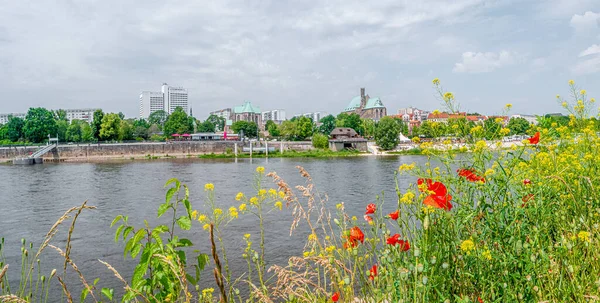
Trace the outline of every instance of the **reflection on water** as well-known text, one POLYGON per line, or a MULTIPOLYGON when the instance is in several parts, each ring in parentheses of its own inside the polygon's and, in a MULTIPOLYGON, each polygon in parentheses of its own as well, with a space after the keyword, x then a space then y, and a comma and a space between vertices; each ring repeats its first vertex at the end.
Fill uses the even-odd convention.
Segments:
MULTIPOLYGON (((163 161, 68 164, 49 164, 29 166, 0 166, 0 237, 5 237, 7 247, 5 254, 11 267, 9 272, 12 285, 18 285, 21 237, 34 242, 36 248, 54 222, 68 209, 87 200, 89 205, 97 206, 97 210, 83 212, 78 219, 72 242, 72 258, 89 281, 100 276, 99 287, 111 287, 118 291, 123 286, 96 260, 100 259, 112 264, 128 281, 135 265, 131 260, 123 258, 123 243, 114 243, 114 230, 109 227, 111 221, 119 214, 129 215, 131 224, 142 225, 145 218, 152 225, 167 223, 168 218, 156 219, 156 209, 164 200, 166 180, 175 177, 190 187, 192 207, 202 211, 205 198, 204 183, 215 184, 215 197, 218 205, 225 209, 239 204, 233 197, 241 191, 250 195, 253 190, 252 181, 256 166, 265 166, 267 171, 275 171, 292 186, 305 183, 295 167, 301 165, 310 173, 319 191, 328 195, 330 206, 343 201, 350 215, 362 216, 365 205, 373 201, 377 194, 386 193, 386 203, 382 211, 392 211, 396 202, 394 191, 394 172, 400 164, 423 161, 419 156, 396 157, 364 157, 324 159, 220 159, 216 160, 178 159, 163 161)), ((291 213, 285 210, 267 215, 267 245, 266 258, 269 263, 286 264, 290 256, 300 254, 307 234, 302 223, 293 236, 289 236, 291 213)), ((258 234, 255 216, 243 215, 225 227, 225 241, 234 278, 246 271, 246 263, 240 256, 245 244, 241 236, 246 233, 258 234)), ((185 234, 202 252, 209 252, 206 232, 198 224, 185 234)), ((53 267, 61 272, 63 264, 59 255, 48 249, 42 255, 42 264, 47 276, 53 267)), ((68 225, 64 225, 51 243, 64 249, 68 225)), ((414 181, 408 177, 401 177, 399 186, 404 187, 414 181)), ((79 284, 76 277, 69 276, 68 280, 75 290, 79 284)), ((211 275, 206 271, 202 280, 212 284, 211 275)), ((52 291, 61 292, 57 282, 52 291)), ((275 187, 271 182, 264 182, 268 187, 275 187)))

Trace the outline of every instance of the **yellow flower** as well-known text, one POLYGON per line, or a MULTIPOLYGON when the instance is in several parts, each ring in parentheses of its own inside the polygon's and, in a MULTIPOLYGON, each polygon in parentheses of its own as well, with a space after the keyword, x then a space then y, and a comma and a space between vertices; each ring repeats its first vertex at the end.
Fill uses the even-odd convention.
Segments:
POLYGON ((342 203, 338 203, 337 205, 336 203, 336 209, 341 210, 343 210, 344 206, 342 203))
POLYGON ((594 103, 596 101, 595 98, 591 98, 590 101, 592 103, 594 103))
POLYGON ((590 233, 585 231, 580 231, 577 235, 577 237, 580 241, 585 242, 591 242, 590 237, 590 233))
POLYGON ((278 192, 278 197, 281 199, 285 198, 285 192, 281 191, 278 192))
POLYGON ((244 198, 244 194, 241 192, 239 192, 236 196, 235 198, 237 202, 238 201, 239 201, 244 198))
POLYGON ((202 296, 205 297, 212 297, 212 295, 214 291, 214 289, 212 288, 207 288, 202 290, 202 296))
POLYGON ((412 170, 414 169, 416 164, 414 162, 410 164, 403 163, 405 164, 402 164, 399 168, 400 171, 407 171, 412 170))
POLYGON ((208 230, 210 228, 210 224, 204 224, 203 227, 204 230, 208 230))
POLYGON ((492 169, 487 169, 484 174, 486 176, 492 175, 496 172, 492 169))
POLYGON ((436 109, 437 110, 435 110, 431 113, 435 116, 439 115, 440 113, 440 111, 436 109))
POLYGON ((203 214, 200 214, 198 218, 198 221, 201 222, 205 222, 207 218, 207 216, 203 214))
POLYGON ((170 255, 167 255, 166 258, 167 260, 171 260, 174 258, 170 255))
POLYGON ((586 90, 582 89, 581 91, 580 89, 580 94, 583 95, 587 94, 586 93, 586 90))
POLYGON ((420 138, 417 136, 414 137, 410 140, 414 143, 418 143, 420 142, 420 138))
POLYGON ((317 241, 317 237, 316 234, 312 233, 308 236, 308 240, 309 242, 316 241, 317 241))
POLYGON ((210 191, 214 190, 214 185, 211 183, 206 183, 204 187, 205 191, 210 191))
POLYGON ((238 212, 236 208, 234 207, 230 207, 229 210, 229 215, 234 218, 238 218, 238 212))
MULTIPOLYGON (((400 202, 406 204, 411 204, 413 201, 415 197, 415 194, 409 191, 408 191, 400 198, 400 202)), ((425 186, 427 186, 426 184, 425 186)))
POLYGON ((276 190, 271 188, 271 190, 270 188, 268 192, 269 194, 269 195, 274 197, 277 196, 277 192, 276 190))
POLYGON ((221 215, 222 215, 223 212, 222 209, 218 208, 215 208, 213 212, 213 214, 217 217, 221 215))
POLYGON ((194 219, 196 219, 198 215, 198 211, 197 210, 193 210, 191 214, 192 219, 196 220, 194 219))
POLYGON ((244 235, 244 237, 246 240, 250 239, 251 235, 251 234, 248 233, 244 235))
POLYGON ((562 107, 567 108, 568 104, 566 101, 564 101, 561 103, 562 107))
POLYGON ((495 122, 497 123, 501 123, 505 120, 503 118, 497 117, 499 118, 495 118, 495 122))
POLYGON ((266 195, 267 191, 264 189, 260 189, 258 194, 260 195, 258 196, 262 196, 266 195))
POLYGON ((247 205, 245 203, 242 203, 241 205, 240 203, 239 210, 243 212, 246 210, 247 205))
POLYGON ((569 85, 574 85, 575 84, 574 80, 570 80, 568 81, 569 85))
POLYGON ((278 201, 273 205, 280 210, 282 210, 282 202, 280 201, 278 201))
POLYGON ((260 173, 258 174, 263 174, 265 170, 265 168, 261 166, 260 166, 256 168, 256 172, 260 173))
POLYGON ((487 260, 491 260, 492 258, 492 257, 491 253, 489 249, 487 249, 483 251, 481 255, 482 257, 483 258, 487 260))
POLYGON ((560 99, 560 95, 557 94, 556 97, 558 99, 560 99))
POLYGON ((504 106, 508 109, 511 109, 513 105, 510 103, 509 103, 504 106))
POLYGON ((256 197, 252 197, 250 200, 250 204, 257 205, 258 203, 258 198, 256 197))
POLYGON ((436 78, 432 80, 432 83, 435 85, 439 85, 440 84, 440 80, 437 78, 436 78))
POLYGON ((466 240, 464 240, 460 245, 460 247, 462 251, 467 253, 468 254, 473 250, 475 249, 475 245, 473 241, 470 239, 466 240))
POLYGON ((328 246, 326 249, 327 252, 331 254, 334 250, 335 252, 336 247, 334 246, 328 246))
POLYGON ((446 92, 444 95, 444 99, 449 100, 454 99, 454 97, 452 93, 450 92, 446 92))
POLYGON ((510 133, 510 129, 506 128, 502 128, 500 131, 501 135, 505 136, 509 134, 510 133))
POLYGON ((429 214, 435 212, 435 208, 431 206, 426 206, 422 208, 422 212, 425 214, 429 214))
POLYGON ((357 217, 355 216, 353 216, 352 219, 353 221, 357 221, 357 217))

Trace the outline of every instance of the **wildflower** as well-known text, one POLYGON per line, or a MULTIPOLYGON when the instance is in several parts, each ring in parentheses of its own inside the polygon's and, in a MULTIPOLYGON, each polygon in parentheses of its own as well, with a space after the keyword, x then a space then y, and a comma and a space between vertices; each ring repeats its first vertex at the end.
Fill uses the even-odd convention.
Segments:
POLYGON ((397 220, 399 216, 399 210, 395 210, 397 211, 388 214, 388 217, 393 220, 397 220))
POLYGON ((508 109, 511 109, 513 105, 510 103, 509 103, 504 106, 508 109))
POLYGON ((365 214, 374 214, 376 210, 376 205, 372 203, 367 205, 365 214))
POLYGON ((275 202, 274 206, 280 210, 282 210, 282 202, 280 201, 276 201, 278 202, 275 202))
POLYGON ((450 100, 455 98, 454 97, 452 93, 451 92, 447 92, 445 93, 444 94, 444 99, 450 100))
POLYGON ((585 242, 591 242, 590 239, 590 233, 585 231, 580 231, 577 235, 577 237, 580 241, 585 242))
POLYGON ((569 85, 574 85, 575 84, 574 80, 570 80, 568 81, 569 85))
POLYGON ((410 245, 409 241, 405 240, 401 240, 399 239, 400 235, 398 234, 394 234, 394 235, 388 238, 387 239, 386 243, 393 246, 394 245, 399 245, 401 251, 407 251, 410 249, 410 245))
POLYGON ((427 191, 433 193, 427 196, 423 202, 425 205, 443 209, 448 211, 451 210, 452 206, 450 202, 453 197, 447 193, 447 190, 444 184, 440 182, 434 182, 430 179, 418 179, 417 182, 421 191, 422 186, 426 181, 427 191))
POLYGON ((261 166, 260 166, 256 168, 256 172, 260 174, 263 174, 265 170, 265 168, 261 166))
POLYGON ((468 254, 473 250, 475 249, 475 245, 473 241, 470 239, 466 240, 464 240, 460 245, 460 249, 468 254))
POLYGON ((556 96, 557 99, 560 99, 560 95, 558 93, 556 96))
POLYGON ((357 221, 357 217, 355 216, 354 216, 350 219, 353 221, 357 221))
POLYGON ((275 189, 271 188, 268 192, 270 196, 275 197, 277 196, 277 191, 275 189))
POLYGON ((564 100, 561 104, 562 107, 567 108, 568 107, 568 103, 565 101, 564 100))
POLYGON ((244 194, 241 192, 239 192, 236 196, 235 198, 237 202, 238 201, 239 201, 243 199, 244 198, 244 194))
POLYGON ((369 272, 369 278, 370 280, 374 280, 374 279, 377 275, 377 265, 373 265, 369 272))
POLYGON ((173 257, 171 255, 167 255, 166 258, 168 260, 173 260, 173 257))
POLYGON ((485 178, 477 175, 474 169, 473 169, 462 168, 457 170, 459 176, 464 177, 469 181, 472 182, 483 181, 481 182, 485 183, 485 178))
POLYGON ((340 296, 339 292, 335 292, 335 294, 334 292, 331 298, 332 302, 338 302, 340 296))
POLYGON ((489 249, 487 249, 483 251, 481 255, 483 259, 490 260, 492 259, 491 252, 490 253, 489 249))
POLYGON ((250 204, 255 205, 259 204, 258 203, 258 198, 256 197, 252 197, 250 200, 250 204))
POLYGON ((510 129, 506 128, 502 128, 501 130, 500 128, 500 134, 504 136, 508 135, 510 133, 510 129))
POLYGON ((534 145, 539 143, 540 137, 540 132, 536 132, 533 136, 525 140, 530 144, 534 144, 534 145))
POLYGON ((355 243, 358 241, 360 241, 362 243, 364 243, 364 235, 360 228, 356 226, 355 226, 350 229, 350 234, 349 239, 350 241, 355 243))
POLYGON ((238 218, 238 212, 236 208, 234 207, 230 207, 229 210, 229 215, 233 218, 238 218))
POLYGON ((400 199, 400 203, 401 202, 405 204, 411 204, 415 196, 415 194, 409 191, 410 192, 406 192, 400 199))
POLYGON ((316 234, 312 233, 308 236, 308 241, 310 242, 317 241, 317 237, 316 234))
POLYGON ((338 203, 337 205, 336 203, 336 209, 341 210, 343 210, 344 206, 342 203, 338 203))
POLYGON ((204 230, 208 230, 210 228, 210 224, 204 224, 203 227, 204 230))
POLYGON ((524 178, 523 183, 525 186, 531 185, 531 180, 529 179, 525 179, 524 178))
POLYGON ((191 215, 192 219, 196 220, 194 219, 196 219, 198 215, 198 211, 197 210, 193 210, 195 211, 192 211, 191 215))
POLYGON ((586 95, 586 90, 582 89, 581 91, 580 89, 580 94, 582 95, 586 95))
POLYGON ((251 236, 251 234, 248 233, 244 235, 244 237, 247 241, 251 236))
POLYGON ((439 85, 440 84, 440 80, 438 78, 434 78, 432 81, 433 84, 435 85, 439 85))
POLYGON ((214 185, 211 183, 206 183, 204 187, 205 191, 210 191, 214 190, 214 185))
POLYGON ((505 120, 503 118, 497 117, 499 118, 495 118, 495 122, 497 123, 501 123, 505 120))
POLYGON ((591 98, 590 101, 592 103, 594 103, 596 101, 595 98, 591 98))
POLYGON ((208 296, 212 296, 213 291, 214 293, 214 288, 207 288, 202 290, 202 294, 204 297, 208 296))
POLYGON ((201 222, 205 222, 207 218, 207 216, 203 214, 200 214, 198 217, 198 221, 201 222))
POLYGON ((530 194, 525 195, 522 199, 522 203, 521 207, 525 207, 527 203, 528 202, 534 198, 534 195, 530 193, 530 194))
POLYGON ((285 192, 281 191, 278 192, 278 197, 281 199, 285 198, 286 195, 285 192))
POLYGON ((367 221, 369 225, 373 225, 374 224, 373 222, 373 218, 371 216, 365 215, 364 216, 365 221, 367 221))
POLYGON ((484 302, 480 297, 476 298, 478 299, 478 303, 484 303, 484 302))
POLYGON ((267 192, 265 189, 260 189, 258 194, 260 195, 258 196, 265 196, 267 192))
POLYGON ((240 203, 239 210, 243 212, 246 210, 247 206, 245 203, 242 203, 241 205, 240 203))
POLYGON ((414 169, 415 165, 414 161, 413 163, 409 164, 405 164, 407 163, 402 164, 399 168, 400 171, 408 171, 414 169))
POLYGON ((440 113, 440 111, 436 109, 437 110, 435 110, 431 113, 435 116, 438 116, 440 113))
POLYGON ((223 212, 222 209, 218 208, 215 208, 213 212, 213 214, 217 217, 221 215, 222 215, 223 212))

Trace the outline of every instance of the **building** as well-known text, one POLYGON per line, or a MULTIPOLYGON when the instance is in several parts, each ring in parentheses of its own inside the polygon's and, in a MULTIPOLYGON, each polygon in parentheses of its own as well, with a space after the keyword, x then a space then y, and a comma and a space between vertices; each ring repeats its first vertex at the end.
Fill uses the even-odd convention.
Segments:
POLYGON ((365 95, 365 88, 361 88, 360 95, 353 98, 343 112, 349 114, 355 113, 359 114, 361 118, 366 119, 371 119, 377 121, 383 117, 387 115, 387 110, 379 97, 375 97, 371 98, 369 95, 365 95))
POLYGON ((232 110, 231 108, 227 108, 225 109, 214 111, 209 113, 209 115, 215 115, 215 116, 224 118, 226 120, 230 120, 231 118, 232 110))
POLYGON ((357 150, 361 152, 368 152, 368 145, 367 140, 359 136, 355 130, 351 128, 335 128, 330 134, 331 139, 329 141, 329 149, 333 151, 350 150, 357 150))
POLYGON ((538 121, 537 120, 537 116, 533 115, 529 115, 515 114, 510 117, 511 119, 514 118, 522 118, 526 120, 531 124, 537 125, 538 121))
POLYGON ((255 106, 254 107, 250 101, 245 101, 243 105, 234 107, 230 118, 234 124, 236 121, 242 121, 253 122, 260 126, 262 123, 262 113, 259 107, 255 106))
POLYGON ((280 123, 286 120, 286 114, 285 110, 279 109, 275 109, 277 110, 274 110, 262 112, 262 121, 265 123, 270 120, 276 122, 276 123, 280 123))
POLYGON ((23 119, 25 119, 26 115, 25 113, 8 113, 6 114, 0 114, 0 124, 4 124, 8 123, 9 117, 17 117, 23 119))
POLYGON ((86 109, 65 109, 67 121, 68 120, 70 124, 72 120, 78 120, 85 121, 89 123, 93 123, 93 115, 95 111, 100 109, 93 109, 90 108, 86 109))
POLYGON ((167 114, 171 114, 177 107, 181 107, 187 114, 189 110, 188 92, 186 88, 169 86, 167 83, 163 83, 160 92, 146 91, 142 91, 139 98, 140 104, 140 111, 139 109, 140 118, 146 119, 153 113, 160 110, 164 110, 167 114))

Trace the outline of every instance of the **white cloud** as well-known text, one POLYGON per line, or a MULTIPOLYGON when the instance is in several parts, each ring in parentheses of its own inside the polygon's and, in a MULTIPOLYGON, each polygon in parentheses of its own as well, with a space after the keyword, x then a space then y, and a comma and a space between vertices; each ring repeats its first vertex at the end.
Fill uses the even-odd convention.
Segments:
POLYGON ((490 72, 503 67, 514 64, 517 60, 517 54, 506 51, 502 51, 498 53, 490 52, 482 53, 484 52, 466 52, 462 54, 462 62, 455 64, 453 71, 457 73, 483 73, 490 72))
POLYGON ((577 14, 573 15, 570 21, 570 25, 579 33, 590 33, 590 32, 594 33, 600 26, 600 13, 596 13, 591 11, 587 11, 582 15, 577 14))
POLYGON ((574 74, 579 75, 583 75, 592 74, 600 72, 600 55, 599 55, 589 59, 585 60, 577 64, 571 69, 574 74))
POLYGON ((579 57, 582 57, 596 54, 600 54, 600 45, 595 44, 582 51, 579 55, 579 57))

